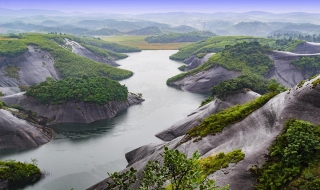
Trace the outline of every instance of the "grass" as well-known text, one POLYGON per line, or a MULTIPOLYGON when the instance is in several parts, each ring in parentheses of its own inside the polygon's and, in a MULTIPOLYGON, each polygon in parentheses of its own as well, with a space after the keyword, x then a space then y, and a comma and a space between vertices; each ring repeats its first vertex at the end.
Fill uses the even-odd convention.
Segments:
POLYGON ((181 141, 181 143, 187 142, 192 139, 195 141, 199 141, 204 137, 210 135, 214 135, 217 133, 221 132, 224 128, 240 121, 247 117, 250 114, 260 108, 267 103, 270 99, 274 97, 277 93, 270 92, 270 93, 263 95, 256 99, 247 103, 240 105, 236 105, 230 108, 221 111, 208 117, 198 126, 192 128, 188 131, 186 135, 181 141))
POLYGON ((143 50, 178 50, 178 49, 187 45, 191 44, 190 42, 172 43, 165 43, 167 44, 161 43, 149 43, 145 41, 145 38, 150 36, 144 36, 146 35, 142 36, 104 36, 100 37, 102 40, 128 46, 132 47, 136 47, 143 50))

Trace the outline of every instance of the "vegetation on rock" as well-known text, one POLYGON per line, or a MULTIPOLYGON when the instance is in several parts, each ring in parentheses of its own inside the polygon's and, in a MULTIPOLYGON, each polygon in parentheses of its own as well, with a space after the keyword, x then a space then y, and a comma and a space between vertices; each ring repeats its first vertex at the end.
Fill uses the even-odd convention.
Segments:
POLYGON ((8 180, 9 184, 9 187, 16 186, 21 186, 34 183, 40 179, 42 174, 41 173, 40 169, 34 164, 36 163, 24 163, 12 160, 7 160, 9 161, 0 161, 0 179, 8 180))
POLYGON ((19 79, 19 73, 18 73, 20 70, 20 68, 16 66, 10 65, 8 66, 6 66, 5 71, 5 76, 11 77, 12 78, 19 79))
POLYGON ((47 80, 37 85, 30 86, 26 93, 27 96, 33 97, 43 104, 62 104, 68 102, 68 101, 93 103, 99 105, 104 105, 113 100, 118 101, 123 101, 127 99, 128 92, 127 87, 115 81, 111 80, 107 78, 103 78, 99 77, 91 78, 85 76, 81 78, 69 78, 56 81, 48 77, 47 80))
POLYGON ((213 173, 223 168, 227 168, 228 167, 230 163, 237 163, 245 158, 245 154, 239 149, 237 149, 233 151, 228 153, 221 152, 216 155, 203 158, 199 159, 199 163, 205 175, 208 175, 213 173))
POLYGON ((0 56, 4 56, 12 58, 20 55, 27 51, 28 49, 25 43, 22 42, 18 40, 0 40, 0 56))
POLYGON ((286 122, 283 130, 271 147, 269 148, 270 152, 268 156, 268 161, 260 168, 254 167, 250 170, 258 176, 259 182, 255 189, 320 189, 319 177, 320 175, 319 171, 320 159, 320 126, 315 127, 311 123, 294 119, 291 119, 286 122))
POLYGON ((226 127, 230 125, 240 121, 247 117, 250 114, 261 107, 277 94, 276 92, 271 92, 264 95, 254 100, 241 105, 236 105, 230 108, 228 108, 210 116, 203 120, 201 124, 192 128, 188 131, 186 135, 181 141, 182 143, 190 140, 194 138, 195 141, 201 140, 204 137, 208 135, 214 135, 220 132, 226 127))
MULTIPOLYGON (((215 187, 214 181, 208 179, 203 175, 208 175, 205 173, 203 173, 201 165, 199 162, 200 154, 197 152, 194 153, 191 158, 187 158, 185 154, 181 153, 177 150, 171 150, 166 147, 162 156, 164 160, 162 165, 158 160, 153 162, 149 161, 144 171, 142 171, 143 175, 140 185, 137 189, 145 190, 149 189, 156 190, 166 190, 164 189, 177 190, 183 189, 186 190, 192 190, 196 189, 205 190, 212 190, 216 189, 225 190, 229 190, 228 186, 221 188, 215 187), (170 183, 166 187, 166 182, 170 183)), ((109 174, 111 181, 107 181, 107 189, 117 189, 124 190, 131 189, 130 185, 137 181, 136 169, 130 168, 130 170, 126 172, 120 174, 116 172, 112 174, 109 174)), ((203 163, 207 163, 204 160, 203 163)))
POLYGON ((175 81, 180 80, 187 76, 193 75, 200 72, 207 70, 215 66, 221 66, 229 70, 235 70, 240 71, 244 74, 250 75, 254 74, 261 75, 261 76, 265 75, 269 68, 273 66, 273 62, 265 53, 272 50, 268 46, 263 46, 255 41, 247 43, 248 42, 239 43, 233 46, 226 46, 224 50, 220 53, 218 53, 210 57, 208 61, 195 69, 191 70, 188 72, 177 75, 168 79, 166 84, 169 84, 175 81))
POLYGON ((314 75, 319 73, 320 69, 320 56, 316 56, 318 57, 302 57, 291 62, 291 64, 302 70, 302 72, 310 76, 314 76, 314 75))

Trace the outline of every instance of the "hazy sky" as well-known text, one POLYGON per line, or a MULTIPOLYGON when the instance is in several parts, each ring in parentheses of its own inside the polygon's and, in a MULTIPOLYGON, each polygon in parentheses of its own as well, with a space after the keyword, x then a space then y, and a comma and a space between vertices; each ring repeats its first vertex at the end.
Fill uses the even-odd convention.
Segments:
POLYGON ((264 11, 276 13, 291 12, 301 12, 320 13, 320 0, 242 0, 116 0, 112 1, 108 0, 0 0, 0 8, 19 9, 41 9, 58 10, 68 12, 78 11, 88 13, 100 12, 109 13, 126 13, 131 14, 157 12, 204 12, 208 13, 213 12, 236 12, 259 11, 264 11))

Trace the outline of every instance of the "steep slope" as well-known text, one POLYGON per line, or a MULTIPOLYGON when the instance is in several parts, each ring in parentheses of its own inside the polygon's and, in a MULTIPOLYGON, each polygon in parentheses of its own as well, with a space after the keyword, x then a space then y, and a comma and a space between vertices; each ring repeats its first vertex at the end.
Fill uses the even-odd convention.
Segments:
POLYGON ((229 96, 223 101, 219 99, 215 99, 215 100, 199 108, 193 112, 188 115, 188 117, 181 120, 176 123, 167 129, 163 130, 163 131, 156 134, 155 136, 159 138, 164 141, 170 141, 180 136, 185 135, 187 131, 191 129, 193 127, 197 126, 206 118, 211 115, 215 113, 217 113, 223 109, 230 107, 237 104, 242 104, 249 101, 254 99, 260 96, 260 95, 252 91, 247 91, 249 92, 243 92, 236 94, 231 95, 229 96))
POLYGON ((144 100, 134 95, 129 94, 127 100, 119 102, 117 101, 112 101, 102 106, 91 103, 81 102, 69 102, 60 105, 42 104, 34 98, 25 96, 23 92, 16 94, 0 98, 4 102, 8 105, 19 105, 28 110, 38 113, 39 116, 45 117, 51 120, 50 124, 63 123, 90 123, 95 121, 114 117, 120 112, 126 109, 132 105, 141 103, 144 100))
MULTIPOLYGON (((312 76, 307 76, 303 75, 303 73, 293 65, 291 63, 292 61, 301 57, 307 57, 320 56, 320 53, 310 54, 299 54, 288 52, 274 51, 273 53, 269 54, 269 56, 274 62, 274 66, 268 73, 265 77, 266 78, 271 79, 269 78, 274 78, 275 79, 284 86, 288 87, 292 87, 299 83, 299 82, 308 78, 312 76)), ((308 51, 304 51, 305 53, 310 52, 308 51)), ((313 52, 315 51, 310 51, 313 52)))
POLYGON ((0 149, 17 148, 33 148, 49 142, 53 137, 53 133, 51 129, 34 124, 29 123, 24 120, 18 118, 8 111, 0 108, 0 149))
MULTIPOLYGON (((310 81, 295 87, 288 91, 280 94, 276 96, 259 109, 253 112, 246 118, 225 128, 222 132, 212 136, 207 136, 198 142, 189 141, 180 145, 180 140, 184 137, 179 137, 169 142, 143 146, 132 151, 125 155, 130 165, 139 171, 139 177, 142 176, 141 171, 149 161, 161 160, 161 155, 163 152, 163 146, 167 146, 171 149, 176 149, 184 153, 189 157, 198 149, 201 155, 205 157, 216 154, 220 152, 228 152, 237 149, 241 149, 245 154, 245 159, 236 164, 232 165, 225 169, 216 172, 208 177, 216 180, 218 185, 230 184, 230 189, 252 189, 257 180, 247 171, 254 165, 261 166, 265 161, 265 155, 268 151, 268 147, 272 144, 278 134, 282 131, 285 121, 291 118, 296 118, 302 120, 308 121, 314 124, 318 124, 320 120, 318 116, 320 113, 320 102, 319 98, 320 92, 320 75, 310 81)), ((106 183, 103 181, 87 189, 106 189, 106 183)))
POLYGON ((28 50, 20 56, 11 58, 12 57, 3 57, 5 56, 0 57, 0 65, 1 69, 0 82, 0 86, 5 87, 17 87, 23 85, 27 85, 37 84, 41 82, 46 80, 46 77, 51 77, 57 80, 61 78, 54 68, 54 60, 49 52, 39 49, 34 46, 28 46, 28 50))
POLYGON ((198 67, 209 60, 209 58, 215 53, 207 53, 209 54, 205 54, 203 57, 199 58, 199 57, 194 55, 192 56, 191 56, 183 61, 183 63, 187 64, 186 68, 184 70, 186 71, 194 69, 198 67))
POLYGON ((118 64, 112 60, 107 58, 108 57, 103 57, 95 54, 79 44, 79 43, 76 42, 68 39, 69 38, 65 38, 66 45, 72 47, 72 52, 78 55, 85 57, 89 59, 103 63, 105 63, 112 66, 119 66, 119 64, 118 64))

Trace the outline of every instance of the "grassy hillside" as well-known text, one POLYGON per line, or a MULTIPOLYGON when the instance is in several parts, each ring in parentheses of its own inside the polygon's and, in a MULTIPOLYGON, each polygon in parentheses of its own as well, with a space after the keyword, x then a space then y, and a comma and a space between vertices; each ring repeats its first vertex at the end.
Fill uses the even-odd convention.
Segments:
POLYGON ((219 52, 223 50, 224 49, 226 45, 235 45, 236 43, 247 42, 257 41, 263 45, 267 45, 273 49, 278 50, 282 50, 291 51, 299 44, 303 42, 299 40, 285 41, 285 43, 276 43, 276 39, 264 38, 255 37, 241 36, 216 36, 218 37, 214 37, 192 44, 191 44, 180 49, 180 51, 170 56, 170 59, 177 60, 183 60, 191 56, 191 55, 195 55, 199 53, 215 52, 219 52))
POLYGON ((128 51, 136 49, 125 46, 112 43, 105 43, 104 41, 96 39, 84 39, 75 37, 68 35, 44 34, 27 34, 18 36, 15 40, 10 39, 6 40, 5 38, 0 41, 0 45, 2 54, 8 56, 8 57, 20 54, 27 50, 27 45, 33 45, 38 47, 49 52, 54 60, 55 60, 54 65, 57 70, 62 77, 81 77, 84 75, 91 77, 101 76, 116 80, 120 80, 132 76, 133 72, 117 68, 88 59, 84 57, 79 56, 66 49, 62 48, 58 43, 64 43, 63 40, 65 36, 73 40, 77 40, 83 44, 87 44, 91 43, 91 49, 98 54, 105 54, 112 55, 118 57, 122 57, 125 55, 112 52, 97 51, 99 47, 93 46, 96 45, 103 47, 106 47, 120 51, 128 51))

